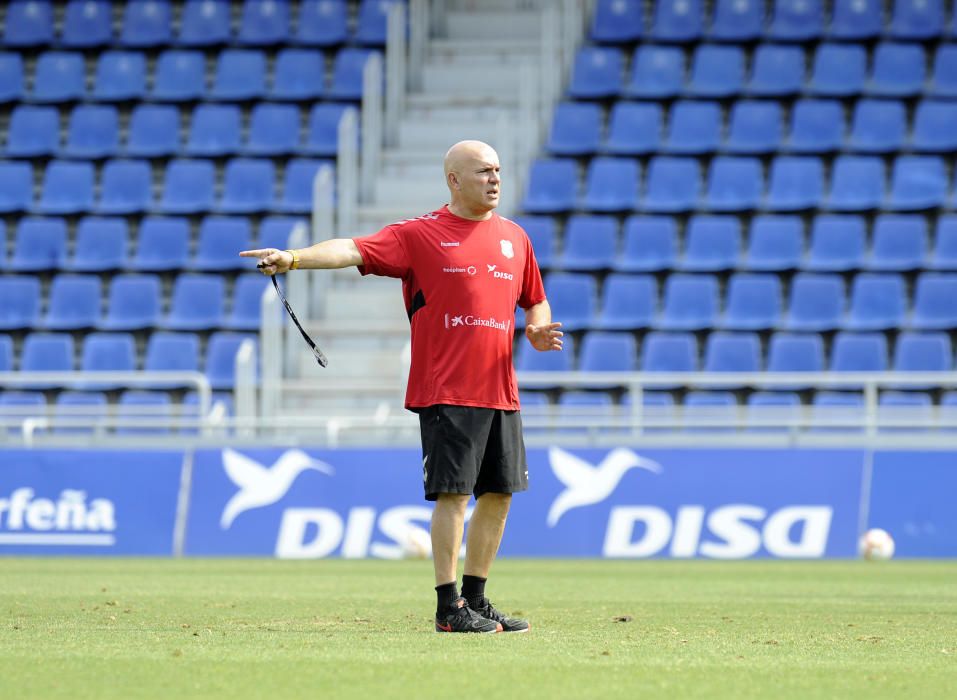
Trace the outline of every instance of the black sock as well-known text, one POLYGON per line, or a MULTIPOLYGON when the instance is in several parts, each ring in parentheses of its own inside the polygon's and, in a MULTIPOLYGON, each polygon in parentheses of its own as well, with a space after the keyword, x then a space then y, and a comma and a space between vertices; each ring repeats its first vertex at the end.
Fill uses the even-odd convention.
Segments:
POLYGON ((452 604, 458 599, 459 595, 456 589, 456 581, 449 582, 435 587, 437 595, 437 615, 441 615, 445 613, 452 604))
POLYGON ((485 596, 485 584, 488 579, 464 574, 463 578, 462 595, 471 607, 475 608, 480 606, 485 596))

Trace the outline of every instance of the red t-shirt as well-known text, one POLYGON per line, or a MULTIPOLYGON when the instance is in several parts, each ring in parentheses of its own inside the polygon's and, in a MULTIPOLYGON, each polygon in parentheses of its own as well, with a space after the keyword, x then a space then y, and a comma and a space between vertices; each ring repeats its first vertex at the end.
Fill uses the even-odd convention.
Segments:
POLYGON ((511 410, 519 409, 517 384, 512 361, 515 304, 526 309, 545 300, 541 276, 530 242, 522 227, 496 214, 486 221, 474 221, 453 215, 446 206, 429 214, 387 226, 374 235, 354 239, 365 264, 359 267, 360 273, 402 278, 405 303, 411 322, 412 359, 405 405, 409 410, 437 404, 451 404, 511 410))

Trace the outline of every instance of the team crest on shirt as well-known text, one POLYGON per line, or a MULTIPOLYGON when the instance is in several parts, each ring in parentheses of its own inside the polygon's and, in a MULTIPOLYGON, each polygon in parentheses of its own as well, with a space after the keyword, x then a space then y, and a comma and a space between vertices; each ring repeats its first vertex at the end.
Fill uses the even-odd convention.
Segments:
POLYGON ((501 251, 505 257, 510 259, 514 257, 514 252, 512 242, 508 240, 502 239, 501 241, 500 239, 501 251))

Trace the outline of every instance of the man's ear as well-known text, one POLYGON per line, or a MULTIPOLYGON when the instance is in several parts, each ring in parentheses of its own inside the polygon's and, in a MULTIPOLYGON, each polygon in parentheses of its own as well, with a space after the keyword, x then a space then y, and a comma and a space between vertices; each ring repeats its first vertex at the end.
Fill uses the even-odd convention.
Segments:
POLYGON ((447 176, 447 181, 450 186, 460 190, 460 186, 458 182, 456 174, 453 172, 449 172, 447 176))

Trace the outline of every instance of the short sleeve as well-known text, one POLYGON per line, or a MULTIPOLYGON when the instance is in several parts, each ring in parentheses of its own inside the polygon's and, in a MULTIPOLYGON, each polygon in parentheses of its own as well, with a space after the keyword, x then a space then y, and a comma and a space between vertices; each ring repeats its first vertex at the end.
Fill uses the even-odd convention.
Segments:
POLYGON ((374 234, 353 239, 363 260, 363 265, 358 266, 359 272, 363 275, 370 274, 389 277, 402 278, 406 277, 411 269, 411 262, 398 230, 396 226, 388 226, 374 234))
POLYGON ((522 288, 518 303, 521 308, 527 309, 540 303, 546 299, 540 271, 534 251, 529 239, 523 230, 522 234, 525 242, 526 256, 522 288))

